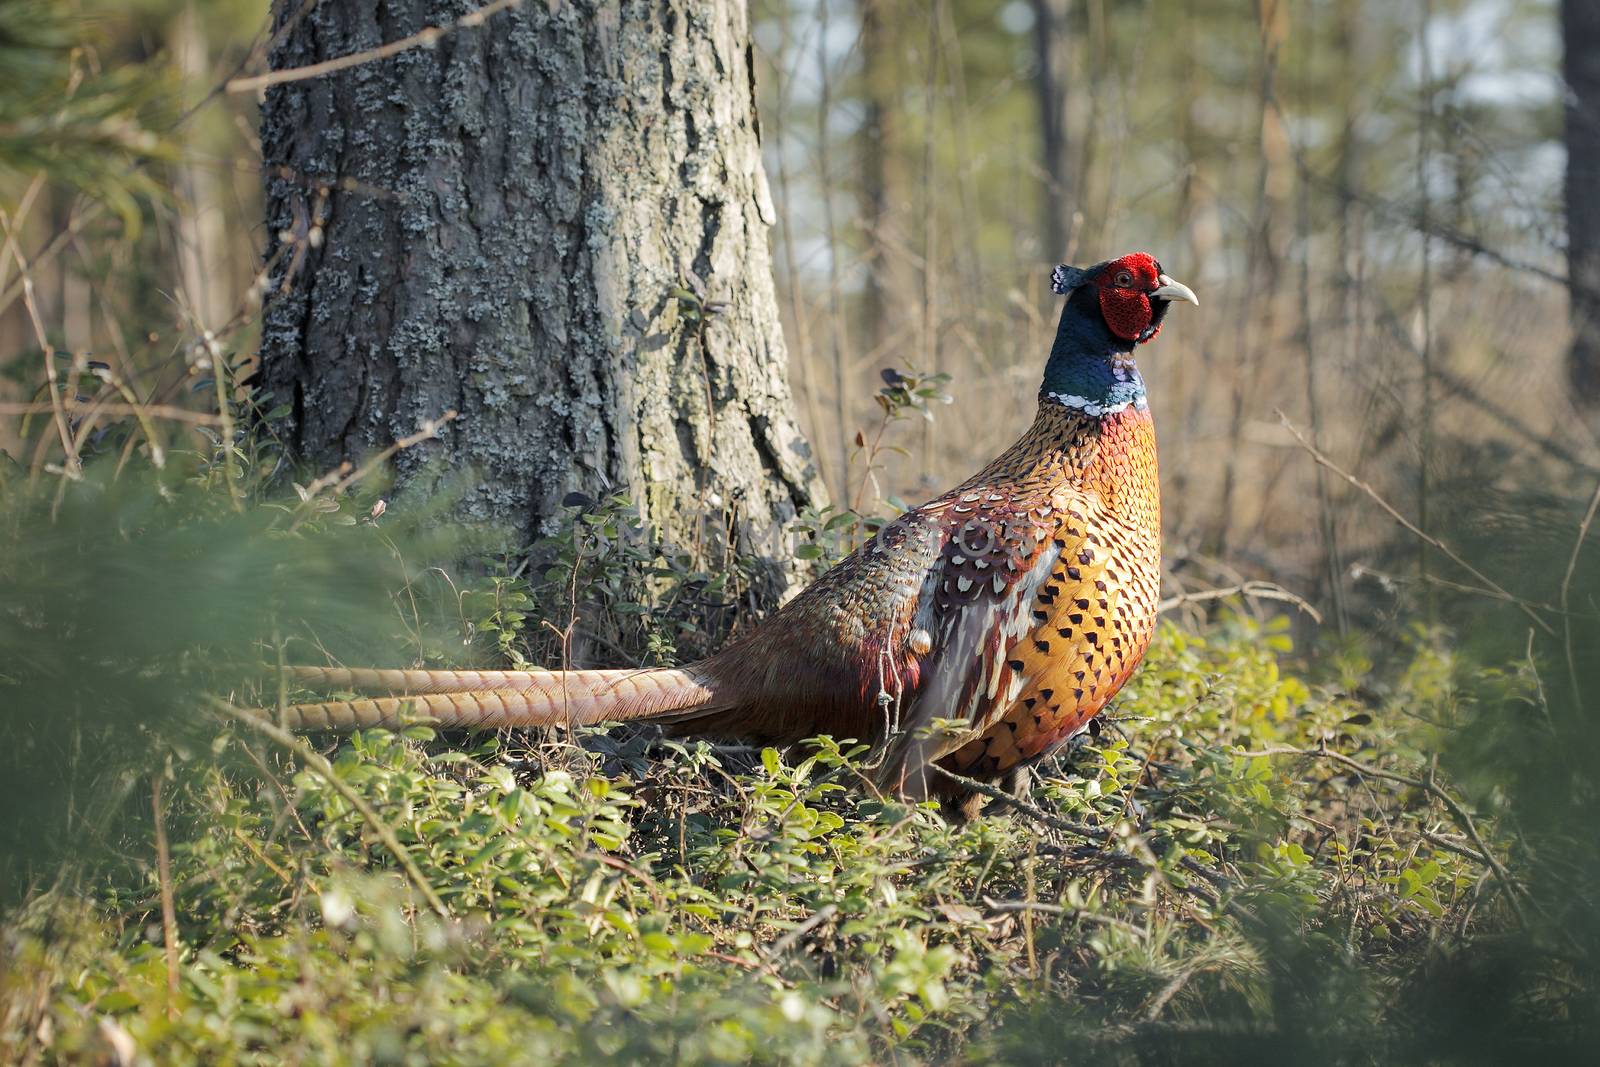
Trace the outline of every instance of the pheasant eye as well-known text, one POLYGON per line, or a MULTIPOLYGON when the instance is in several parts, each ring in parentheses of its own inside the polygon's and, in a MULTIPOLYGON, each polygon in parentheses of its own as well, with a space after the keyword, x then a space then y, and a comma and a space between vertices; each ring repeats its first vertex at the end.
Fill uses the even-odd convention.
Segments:
POLYGON ((1120 271, 1115 278, 1115 283, 1117 287, 1128 287, 1132 285, 1132 278, 1130 273, 1126 271, 1120 271))

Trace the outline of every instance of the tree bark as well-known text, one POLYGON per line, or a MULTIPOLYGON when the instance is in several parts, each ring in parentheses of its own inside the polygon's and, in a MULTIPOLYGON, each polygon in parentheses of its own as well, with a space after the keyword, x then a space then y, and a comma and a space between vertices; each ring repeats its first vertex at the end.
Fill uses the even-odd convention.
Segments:
POLYGON ((1569 361, 1570 377, 1578 402, 1600 408, 1600 199, 1595 195, 1600 188, 1600 5, 1591 0, 1561 0, 1561 21, 1564 47, 1563 72, 1566 83, 1565 132, 1567 163, 1565 187, 1568 230, 1568 264, 1571 318, 1574 335, 1569 361))
MULTIPOLYGON (((778 559, 782 525, 823 494, 808 445, 795 424, 766 236, 775 216, 760 161, 749 24, 744 4, 721 0, 528 0, 473 28, 454 28, 428 47, 267 90, 262 112, 268 231, 282 242, 264 314, 262 382, 276 403, 292 403, 288 434, 298 455, 322 468, 357 459, 453 408, 460 414, 439 439, 397 456, 397 474, 415 491, 469 468, 464 518, 500 524, 524 541, 553 528, 568 493, 630 493, 666 540, 718 543, 778 559), (697 321, 696 308, 720 301, 726 308, 697 321)), ((452 21, 481 6, 481 0, 278 1, 273 69, 298 67, 370 49, 452 21)))
POLYGON ((1046 179, 1043 195, 1043 258, 1051 262, 1068 258, 1075 241, 1074 217, 1077 210, 1073 177, 1072 136, 1069 127, 1068 95, 1072 77, 1072 29, 1071 24, 1072 0, 1033 0, 1037 73, 1035 81, 1040 120, 1042 164, 1046 179))

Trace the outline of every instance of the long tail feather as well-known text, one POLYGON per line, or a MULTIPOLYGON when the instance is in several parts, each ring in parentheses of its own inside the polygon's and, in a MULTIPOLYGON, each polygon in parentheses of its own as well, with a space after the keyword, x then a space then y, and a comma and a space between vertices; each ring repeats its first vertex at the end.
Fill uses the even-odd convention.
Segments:
MULTIPOLYGON (((394 727, 416 718, 428 718, 449 729, 494 729, 513 726, 579 725, 654 718, 704 707, 715 699, 712 690, 692 673, 680 669, 496 672, 369 671, 340 669, 316 676, 317 683, 354 688, 406 689, 419 684, 443 687, 448 691, 418 692, 411 695, 294 705, 287 709, 287 727, 298 730, 347 730, 376 727, 394 727), (490 687, 467 691, 450 689, 470 676, 514 676, 517 688, 490 687), (377 682, 381 675, 397 681, 400 675, 437 677, 411 679, 411 687, 377 682)), ((322 672, 323 668, 296 668, 297 678, 308 678, 304 671, 322 672)))
MULTIPOLYGON (((492 690, 525 690, 546 684, 551 677, 561 673, 547 670, 522 671, 354 668, 311 666, 288 666, 285 671, 293 681, 312 688, 370 691, 398 694, 421 693, 441 693, 492 690)), ((586 672, 570 672, 576 675, 586 672)))

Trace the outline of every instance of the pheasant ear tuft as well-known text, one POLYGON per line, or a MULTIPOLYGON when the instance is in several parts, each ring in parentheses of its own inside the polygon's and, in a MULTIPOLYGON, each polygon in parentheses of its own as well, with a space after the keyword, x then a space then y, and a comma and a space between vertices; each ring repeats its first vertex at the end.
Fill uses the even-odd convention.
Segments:
POLYGON ((1052 291, 1059 295, 1065 295, 1081 285, 1089 272, 1066 264, 1061 264, 1054 267, 1051 276, 1052 291))

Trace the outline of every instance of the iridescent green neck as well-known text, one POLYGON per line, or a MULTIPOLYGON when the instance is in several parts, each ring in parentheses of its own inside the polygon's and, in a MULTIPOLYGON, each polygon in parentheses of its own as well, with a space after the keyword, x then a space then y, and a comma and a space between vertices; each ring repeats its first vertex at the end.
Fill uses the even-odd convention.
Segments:
POLYGON ((1096 416, 1118 412, 1132 406, 1140 409, 1146 406, 1145 387, 1132 355, 1134 344, 1114 336, 1106 326, 1092 286, 1083 286, 1074 291, 1066 303, 1041 386, 1040 398, 1096 416))

